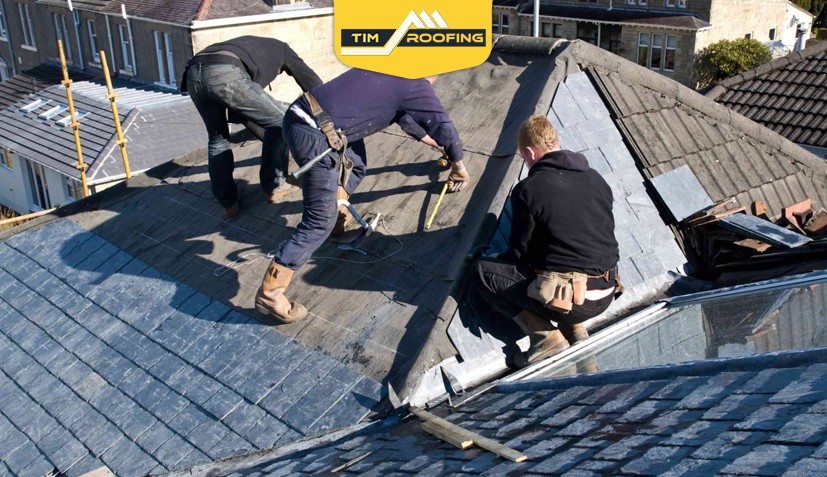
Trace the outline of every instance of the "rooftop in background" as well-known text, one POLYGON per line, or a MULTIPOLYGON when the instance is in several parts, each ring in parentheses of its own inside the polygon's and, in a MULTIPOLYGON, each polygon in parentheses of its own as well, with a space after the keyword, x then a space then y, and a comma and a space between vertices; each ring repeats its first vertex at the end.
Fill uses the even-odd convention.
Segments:
MULTIPOLYGON (((238 17, 260 15, 272 13, 282 7, 278 6, 272 7, 272 0, 177 0, 173 2, 162 0, 74 0, 73 5, 77 9, 120 15, 123 3, 129 16, 151 20, 168 22, 186 26, 197 20, 211 20, 238 17)), ((305 5, 309 8, 333 7, 331 0, 309 0, 305 5)), ((65 7, 67 3, 63 0, 39 0, 39 3, 59 5, 65 7)), ((295 8, 292 4, 287 6, 295 8)))
MULTIPOLYGON (((626 9, 621 6, 616 6, 611 8, 600 5, 586 5, 556 4, 541 2, 540 7, 540 15, 545 17, 575 20, 633 24, 654 27, 663 27, 696 31, 709 28, 713 25, 690 14, 672 13, 661 11, 653 11, 637 9, 626 9)), ((525 15, 533 15, 534 7, 530 2, 526 3, 515 0, 496 0, 493 5, 520 8, 519 13, 525 15)))
POLYGON ((815 148, 815 152, 827 158, 827 42, 822 42, 723 81, 711 89, 706 95, 736 112, 771 129, 795 143, 815 148))
MULTIPOLYGON (((62 73, 58 66, 46 64, 0 83, 0 140, 0 145, 70 177, 77 177, 75 144, 72 130, 64 120, 69 116, 65 87, 60 84, 62 73)), ((123 131, 126 138, 132 173, 138 173, 191 152, 203 149, 206 136, 200 116, 187 96, 164 88, 149 86, 115 78, 113 84, 116 94, 123 131)), ((108 92, 104 80, 72 72, 75 81, 72 85, 74 103, 79 115, 86 113, 78 122, 89 184, 108 182, 124 174, 110 103, 106 98, 108 92)))

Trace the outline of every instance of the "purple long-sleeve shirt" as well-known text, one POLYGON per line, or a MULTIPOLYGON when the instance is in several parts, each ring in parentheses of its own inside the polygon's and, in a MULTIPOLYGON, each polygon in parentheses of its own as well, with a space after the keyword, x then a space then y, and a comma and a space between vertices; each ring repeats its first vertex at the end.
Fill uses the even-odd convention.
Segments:
MULTIPOLYGON (((417 125, 438 144, 445 148, 449 160, 456 162, 463 158, 462 142, 448 114, 436 96, 430 83, 424 79, 408 79, 357 69, 351 69, 334 79, 311 90, 311 94, 330 117, 336 127, 341 129, 351 143, 384 129, 394 123, 399 123, 408 134, 421 139, 422 131, 416 130, 417 125)), ((301 97, 297 102, 309 113, 311 108, 301 97)))

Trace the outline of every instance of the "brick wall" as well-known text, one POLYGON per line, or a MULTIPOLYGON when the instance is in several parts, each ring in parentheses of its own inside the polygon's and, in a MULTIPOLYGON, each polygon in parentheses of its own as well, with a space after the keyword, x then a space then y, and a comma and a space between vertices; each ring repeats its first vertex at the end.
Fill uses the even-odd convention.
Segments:
MULTIPOLYGON (((193 31, 192 36, 193 51, 197 52, 214 43, 244 35, 255 35, 275 38, 287 42, 320 77, 323 81, 327 81, 339 75, 348 68, 336 58, 333 46, 333 15, 324 15, 305 18, 206 29, 193 31)), ((290 76, 279 75, 273 83, 271 94, 279 100, 291 102, 302 92, 290 76)))

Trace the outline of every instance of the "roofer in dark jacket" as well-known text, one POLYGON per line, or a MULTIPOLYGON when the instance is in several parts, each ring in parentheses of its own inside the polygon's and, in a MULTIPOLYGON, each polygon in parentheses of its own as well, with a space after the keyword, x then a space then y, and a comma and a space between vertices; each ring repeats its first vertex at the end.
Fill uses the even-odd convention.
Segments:
POLYGON ((323 83, 320 79, 287 44, 276 39, 250 36, 243 36, 207 47, 190 60, 184 73, 180 90, 188 91, 207 128, 209 138, 208 167, 213 195, 225 210, 227 216, 232 217, 239 213, 239 194, 233 178, 234 161, 229 139, 228 112, 231 118, 238 118, 255 132, 256 126, 264 128, 260 174, 260 183, 268 201, 274 202, 291 192, 294 187, 286 183, 288 167, 288 152, 283 140, 281 128, 285 109, 262 89, 283 72, 292 76, 304 92, 323 83))
POLYGON ((516 366, 524 366, 561 351, 589 336, 582 322, 604 312, 622 288, 617 280, 618 245, 614 236, 613 197, 611 189, 599 173, 590 168, 584 155, 560 149, 557 133, 546 117, 533 116, 521 125, 518 135, 519 152, 530 169, 527 177, 516 185, 511 194, 512 220, 508 251, 497 257, 483 257, 475 265, 475 281, 485 300, 498 313, 513 320, 530 336, 530 349, 514 358, 516 366))
POLYGON ((432 88, 432 79, 407 79, 356 69, 352 69, 293 102, 284 120, 285 139, 295 159, 301 167, 315 157, 323 157, 302 177, 303 217, 292 236, 281 244, 266 272, 255 300, 257 310, 285 323, 298 321, 308 313, 303 305, 289 302, 284 293, 295 271, 302 267, 333 231, 340 232, 346 228, 350 215, 346 208, 337 205, 338 199, 347 199, 356 189, 366 173, 366 153, 363 139, 397 122, 406 132, 428 144, 442 146, 453 170, 448 178, 449 190, 456 192, 462 189, 470 179, 463 165, 463 150, 457 131, 432 88), (342 135, 346 139, 347 149, 342 148, 342 135), (322 155, 329 148, 334 151, 322 155), (334 129, 340 129, 342 134, 337 134, 334 129), (336 150, 344 150, 341 156, 336 150))

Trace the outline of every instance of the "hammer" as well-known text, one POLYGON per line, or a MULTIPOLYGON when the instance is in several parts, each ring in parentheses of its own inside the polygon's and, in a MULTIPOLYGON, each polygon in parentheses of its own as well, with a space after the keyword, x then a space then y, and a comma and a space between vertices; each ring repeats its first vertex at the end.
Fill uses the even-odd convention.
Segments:
POLYGON ((360 244, 366 237, 371 235, 376 228, 381 215, 378 213, 369 223, 362 218, 362 217, 348 201, 343 199, 337 202, 337 206, 345 206, 360 225, 362 228, 362 232, 352 242, 339 244, 338 249, 357 252, 365 256, 368 254, 365 250, 358 247, 360 244))

